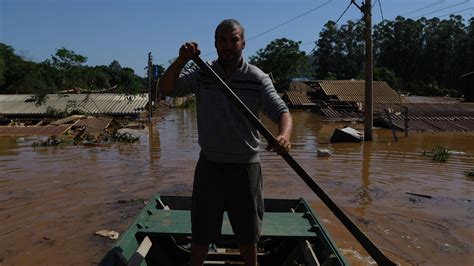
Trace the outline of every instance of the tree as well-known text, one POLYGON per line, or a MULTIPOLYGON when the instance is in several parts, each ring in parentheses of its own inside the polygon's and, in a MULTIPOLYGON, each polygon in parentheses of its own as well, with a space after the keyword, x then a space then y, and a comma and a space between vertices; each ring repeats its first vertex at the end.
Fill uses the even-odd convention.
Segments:
POLYGON ((77 77, 81 76, 82 69, 82 65, 87 61, 87 57, 75 53, 73 50, 69 50, 64 47, 56 50, 56 54, 51 56, 51 60, 45 60, 43 64, 47 65, 56 70, 54 74, 55 84, 58 90, 67 90, 72 89, 78 87, 84 87, 84 80, 77 77))
POLYGON ((453 86, 455 81, 460 74, 462 66, 464 61, 467 61, 463 54, 459 49, 462 45, 465 33, 461 16, 451 16, 449 20, 439 20, 437 17, 429 20, 424 20, 424 34, 423 34, 425 46, 422 53, 424 65, 423 64, 424 71, 427 75, 422 77, 426 82, 437 81, 441 87, 448 88, 453 86))
POLYGON ((350 79, 364 73, 365 51, 364 30, 364 26, 362 21, 352 22, 354 21, 348 21, 346 25, 341 26, 338 34, 340 41, 342 45, 341 53, 344 58, 341 62, 341 67, 340 79, 350 79))
POLYGON ((423 27, 420 22, 398 16, 394 21, 384 21, 375 26, 374 33, 375 60, 375 64, 380 67, 386 67, 390 69, 404 81, 411 80, 415 80, 422 72, 420 65, 420 55, 423 48, 423 42, 422 38, 423 34, 423 27))
POLYGON ((373 73, 373 79, 376 81, 384 81, 392 88, 396 90, 399 90, 399 83, 398 79, 394 73, 389 69, 385 67, 375 67, 373 73))
POLYGON ((305 52, 299 50, 300 41, 298 42, 284 38, 280 38, 273 41, 264 48, 257 51, 256 55, 250 57, 249 62, 261 68, 266 73, 271 73, 276 82, 280 82, 291 77, 301 77, 310 75, 310 66, 305 52))
POLYGON ((465 50, 464 59, 466 59, 470 58, 472 60, 465 60, 465 66, 463 71, 466 73, 469 72, 474 71, 474 59, 473 61, 474 55, 474 17, 470 17, 469 24, 466 28, 466 35, 463 41, 464 45, 460 48, 463 52, 465 50))
POLYGON ((338 74, 342 72, 340 67, 343 60, 343 56, 342 52, 343 48, 343 45, 339 37, 338 29, 336 23, 333 21, 328 21, 324 26, 321 32, 320 32, 318 41, 316 43, 316 48, 313 54, 315 59, 314 64, 316 67, 316 76, 319 78, 324 79, 330 76, 336 79, 338 78, 338 74))
POLYGON ((359 21, 354 22, 349 20, 346 24, 338 28, 334 21, 328 21, 321 32, 314 54, 316 68, 317 72, 317 77, 323 79, 350 79, 355 78, 363 74, 364 58, 364 46, 363 23, 359 21))
POLYGON ((131 94, 146 91, 146 84, 144 79, 136 75, 131 68, 122 67, 116 59, 108 66, 101 66, 89 67, 84 65, 88 57, 77 54, 73 51, 65 48, 57 49, 55 55, 41 63, 27 61, 17 55, 12 47, 0 42, 0 93, 22 93, 35 94, 36 103, 41 103, 45 98, 48 93, 56 93, 78 87, 85 91, 93 92, 98 90, 111 89, 111 84, 115 86, 116 92, 125 92, 131 94))
POLYGON ((77 54, 72 50, 69 50, 63 47, 64 48, 57 49, 55 55, 52 55, 52 65, 56 67, 61 70, 68 70, 72 68, 80 66, 83 64, 87 61, 87 57, 77 54))
POLYGON ((461 95, 459 91, 454 90, 457 78, 468 71, 470 62, 474 61, 469 59, 469 51, 472 50, 468 40, 469 32, 468 27, 465 27, 461 16, 452 16, 447 20, 442 20, 438 18, 413 20, 398 17, 393 21, 384 21, 375 26, 374 35, 375 61, 376 67, 388 69, 396 75, 400 85, 399 90, 421 95, 461 95))
POLYGON ((18 64, 21 60, 18 56, 14 54, 14 50, 12 47, 2 43, 0 43, 0 92, 3 93, 7 93, 9 88, 7 82, 11 73, 10 69, 14 66, 18 64))

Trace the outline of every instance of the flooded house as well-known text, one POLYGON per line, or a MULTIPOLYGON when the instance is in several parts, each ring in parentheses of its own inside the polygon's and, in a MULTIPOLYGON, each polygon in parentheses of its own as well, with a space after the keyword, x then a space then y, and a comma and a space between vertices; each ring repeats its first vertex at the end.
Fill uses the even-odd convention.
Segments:
POLYGON ((4 95, 0 95, 0 135, 41 135, 45 136, 60 135, 70 132, 73 134, 81 133, 96 138, 103 132, 113 125, 118 126, 117 120, 126 119, 134 119, 138 118, 147 110, 148 100, 148 95, 131 95, 108 93, 95 94, 47 94, 43 103, 38 103, 34 95, 26 94, 4 95))
MULTIPOLYGON (((373 81, 373 100, 374 126, 387 127, 396 129, 420 132, 469 132, 474 131, 474 103, 466 101, 461 98, 435 97, 402 96, 385 82, 381 81, 373 81)), ((283 98, 290 108, 308 109, 319 113, 328 120, 343 121, 363 121, 364 117, 365 87, 365 80, 320 80, 294 79, 282 83, 278 88, 283 98)))

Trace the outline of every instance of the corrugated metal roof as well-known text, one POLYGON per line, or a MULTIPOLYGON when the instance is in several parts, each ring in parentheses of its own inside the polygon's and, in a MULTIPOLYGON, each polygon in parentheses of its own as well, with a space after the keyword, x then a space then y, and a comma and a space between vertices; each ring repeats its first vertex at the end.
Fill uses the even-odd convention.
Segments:
MULTIPOLYGON (((470 132, 474 131, 474 103, 411 103, 409 104, 404 104, 404 106, 408 108, 408 127, 409 131, 422 132, 470 132)), ((394 125, 401 129, 404 129, 405 119, 405 114, 403 113, 400 115, 391 114, 394 125)))
MULTIPOLYGON (((459 120, 451 121, 445 121, 433 119, 421 118, 416 118, 408 121, 408 130, 411 132, 470 132, 474 131, 474 119, 459 120)), ((404 120, 394 120, 393 123, 399 130, 404 130, 404 120)))
POLYGON ((343 120, 349 119, 362 120, 363 118, 363 113, 351 111, 343 110, 337 110, 333 108, 330 106, 326 106, 321 108, 321 112, 328 118, 333 119, 345 119, 343 120))
POLYGON ((112 118, 102 117, 91 117, 93 118, 83 119, 81 120, 76 122, 73 126, 74 127, 84 127, 85 129, 83 133, 84 134, 88 134, 93 136, 97 138, 98 136, 104 132, 104 130, 108 128, 110 124, 113 120, 112 118))
POLYGON ((115 94, 49 94, 44 104, 40 106, 36 106, 34 101, 31 101, 34 95, 21 94, 23 95, 0 95, 0 114, 5 115, 43 115, 47 114, 48 107, 53 108, 58 111, 66 111, 77 110, 84 113, 91 114, 126 115, 136 114, 144 111, 148 102, 148 94, 131 95, 115 94))
POLYGON ((288 100, 290 106, 297 107, 316 106, 316 105, 309 97, 305 91, 287 91, 284 93, 284 97, 288 100))
MULTIPOLYGON (((331 96, 335 96, 341 101, 365 103, 365 81, 359 80, 319 80, 319 85, 326 95, 331 96)), ((374 102, 400 102, 400 98, 399 94, 392 89, 386 82, 378 81, 373 81, 373 96, 374 102)))
POLYGON ((405 104, 425 103, 457 103, 461 101, 463 100, 459 98, 443 97, 439 97, 419 96, 402 96, 402 103, 405 104))
POLYGON ((73 124, 82 119, 86 117, 83 115, 71 115, 73 116, 66 117, 62 119, 57 120, 50 123, 50 125, 54 125, 69 124, 73 124))
POLYGON ((474 117, 474 103, 461 103, 456 103, 442 104, 422 103, 418 103, 404 104, 404 106, 408 107, 409 116, 428 117, 474 117))
POLYGON ((55 135, 61 135, 65 132, 70 128, 71 128, 71 125, 59 125, 55 126, 53 125, 50 125, 46 126, 26 126, 28 127, 22 126, 1 126, 0 129, 0 135, 44 135, 48 136, 55 135))
POLYGON ((287 90, 290 91, 299 91, 304 92, 313 91, 314 89, 309 85, 309 81, 304 82, 294 81, 290 83, 287 90))

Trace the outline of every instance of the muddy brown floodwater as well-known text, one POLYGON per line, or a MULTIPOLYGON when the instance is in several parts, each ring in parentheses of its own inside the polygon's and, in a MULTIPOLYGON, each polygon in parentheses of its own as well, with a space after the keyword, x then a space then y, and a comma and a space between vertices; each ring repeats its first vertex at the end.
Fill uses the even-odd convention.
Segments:
MULTIPOLYGON (((191 195, 194 166, 198 157, 197 132, 194 110, 190 109, 172 109, 164 111, 160 120, 150 128, 133 132, 141 137, 139 144, 117 144, 100 147, 69 146, 41 148, 31 147, 36 138, 0 137, 0 265, 96 265, 111 246, 114 241, 94 235, 97 230, 105 229, 123 232, 143 206, 143 200, 158 192, 164 195, 191 195)), ((464 174, 474 168, 474 133, 410 134, 407 139, 399 132, 399 142, 394 142, 390 130, 374 129, 374 142, 330 144, 329 139, 334 129, 347 124, 322 121, 317 115, 304 111, 293 111, 295 123, 292 155, 314 179, 351 218, 388 256, 402 265, 474 265, 474 180, 464 174), (430 151, 437 145, 444 145, 454 152, 445 163, 433 162, 430 157, 422 156, 424 150, 430 151), (329 157, 317 157, 317 149, 329 149, 334 153, 329 157), (406 193, 420 194, 432 197, 421 197, 406 193)), ((270 198, 305 198, 324 222, 343 253, 353 265, 374 265, 362 248, 318 198, 280 157, 265 151, 261 157, 264 176, 264 194, 270 198)), ((363 124, 350 124, 355 128, 363 130, 363 124)), ((264 120, 273 133, 277 129, 264 120)))

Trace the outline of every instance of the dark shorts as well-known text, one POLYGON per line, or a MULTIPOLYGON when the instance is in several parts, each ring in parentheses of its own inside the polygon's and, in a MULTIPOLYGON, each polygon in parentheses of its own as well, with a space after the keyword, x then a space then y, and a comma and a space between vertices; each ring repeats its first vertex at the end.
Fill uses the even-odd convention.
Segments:
POLYGON ((230 222, 234 233, 240 244, 255 244, 260 236, 262 221, 264 210, 262 191, 263 182, 262 181, 261 168, 259 163, 241 164, 209 162, 205 157, 201 156, 196 167, 193 188, 191 216, 192 224, 192 242, 199 244, 209 244, 218 240, 220 236, 224 211, 227 211, 230 222))

